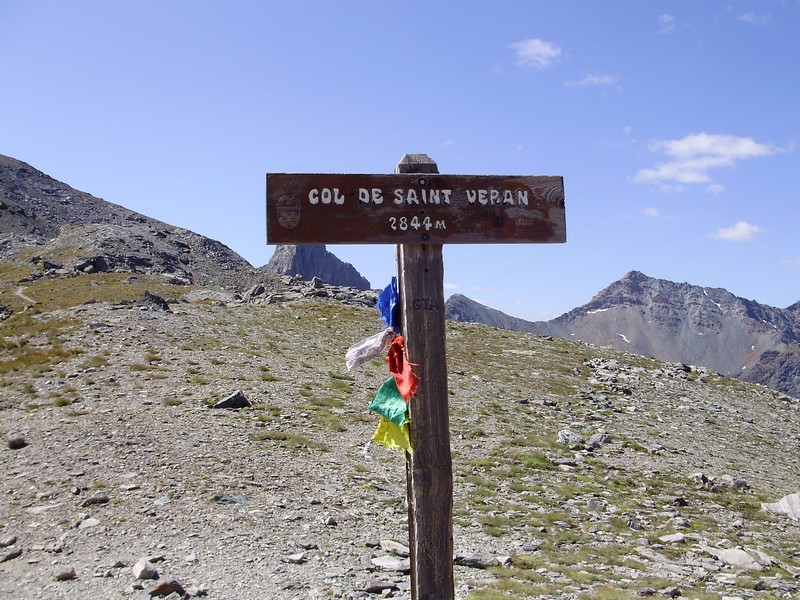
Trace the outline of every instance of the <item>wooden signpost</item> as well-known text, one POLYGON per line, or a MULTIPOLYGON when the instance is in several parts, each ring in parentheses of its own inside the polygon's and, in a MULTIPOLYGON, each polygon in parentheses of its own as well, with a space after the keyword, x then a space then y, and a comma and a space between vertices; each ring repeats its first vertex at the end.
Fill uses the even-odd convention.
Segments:
POLYGON ((267 244, 397 244, 398 282, 403 332, 408 356, 421 382, 409 405, 414 452, 407 456, 407 482, 412 599, 417 600, 452 600, 454 596, 452 515, 453 489, 446 366, 443 243, 560 243, 566 241, 563 179, 559 177, 523 176, 463 176, 439 174, 437 164, 425 154, 406 154, 391 175, 296 174, 267 174, 267 244))

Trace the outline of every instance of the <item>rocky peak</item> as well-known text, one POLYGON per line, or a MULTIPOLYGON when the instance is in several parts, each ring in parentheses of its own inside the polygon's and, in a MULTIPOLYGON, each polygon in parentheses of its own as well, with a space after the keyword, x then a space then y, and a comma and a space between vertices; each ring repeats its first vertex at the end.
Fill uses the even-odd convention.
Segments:
POLYGON ((342 261, 326 249, 326 245, 278 245, 269 263, 259 269, 271 274, 299 276, 306 280, 312 280, 315 276, 332 285, 352 287, 362 290, 367 290, 371 287, 369 281, 358 273, 353 265, 342 261))

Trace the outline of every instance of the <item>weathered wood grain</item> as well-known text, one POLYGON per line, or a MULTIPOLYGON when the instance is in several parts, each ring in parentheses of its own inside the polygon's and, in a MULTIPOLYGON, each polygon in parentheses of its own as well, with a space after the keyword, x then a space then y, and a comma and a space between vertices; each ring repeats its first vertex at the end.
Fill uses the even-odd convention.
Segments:
POLYGON ((477 243, 560 243, 566 241, 563 177, 557 176, 511 176, 443 175, 436 173, 356 174, 305 174, 267 173, 267 244, 280 244, 477 243))
MULTIPOLYGON (((412 438, 415 448, 407 463, 412 596, 413 600, 451 600, 454 596, 452 509, 453 501, 453 486, 450 438, 445 330, 444 275, 442 248, 441 244, 402 244, 397 247, 398 273, 403 332, 410 361, 420 379, 419 389, 409 403, 412 438)), ((401 162, 397 169, 436 169, 436 163, 416 156, 417 163, 411 161, 401 162)))

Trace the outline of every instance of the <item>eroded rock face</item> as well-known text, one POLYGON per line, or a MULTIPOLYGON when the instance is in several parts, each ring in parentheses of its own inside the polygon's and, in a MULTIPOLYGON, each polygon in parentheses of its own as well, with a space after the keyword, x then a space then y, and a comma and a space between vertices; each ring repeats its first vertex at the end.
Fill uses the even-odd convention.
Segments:
POLYGON ((343 262, 326 249, 325 245, 278 245, 269 263, 261 268, 264 272, 281 275, 297 275, 306 280, 312 280, 315 276, 332 285, 352 287, 361 290, 370 290, 370 282, 362 276, 358 272, 350 263, 343 262))

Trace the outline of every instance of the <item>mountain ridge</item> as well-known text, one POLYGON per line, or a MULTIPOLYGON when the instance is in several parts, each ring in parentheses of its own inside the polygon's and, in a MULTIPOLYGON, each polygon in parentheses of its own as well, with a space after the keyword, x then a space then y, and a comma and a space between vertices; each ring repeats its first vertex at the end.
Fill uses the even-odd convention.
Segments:
MULTIPOLYGON (((241 291, 270 276, 288 272, 264 267, 258 269, 223 243, 183 228, 166 223, 76 189, 15 158, 0 155, 0 260, 9 258, 33 246, 40 247, 40 258, 51 265, 80 270, 89 269, 160 274, 186 284, 213 284, 232 291, 241 291)), ((368 289, 369 283, 354 268, 329 253, 305 253, 302 274, 308 280, 321 275, 330 284, 368 289)))
POLYGON ((481 310, 479 303, 471 301, 469 312, 465 310, 463 296, 448 300, 448 316, 462 321, 466 312, 473 316, 470 320, 516 330, 581 341, 669 361, 700 365, 722 374, 769 386, 796 397, 800 396, 800 317, 795 304, 783 310, 738 297, 722 288, 712 288, 654 278, 637 271, 631 271, 598 293, 587 303, 549 321, 527 321, 510 317, 492 309, 481 310))

